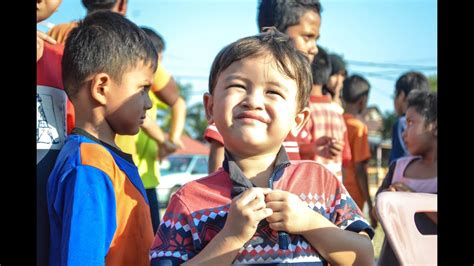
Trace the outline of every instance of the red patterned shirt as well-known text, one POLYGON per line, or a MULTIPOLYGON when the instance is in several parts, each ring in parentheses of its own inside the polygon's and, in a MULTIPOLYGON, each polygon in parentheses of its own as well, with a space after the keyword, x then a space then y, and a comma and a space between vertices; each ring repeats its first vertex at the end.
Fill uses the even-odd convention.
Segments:
MULTIPOLYGON (((204 178, 186 184, 174 194, 167 209, 154 240, 150 254, 153 263, 160 265, 177 265, 189 260, 201 251, 216 235, 224 226, 232 198, 254 185, 243 174, 231 157, 226 151, 226 157, 223 168, 204 178)), ((271 188, 287 191, 297 195, 308 204, 308 207, 319 213, 342 229, 355 232, 366 231, 372 239, 374 234, 373 230, 364 218, 361 212, 343 186, 332 173, 318 163, 310 161, 289 161, 285 151, 282 148, 277 156, 274 172, 270 178, 269 184, 271 188)), ((327 263, 302 235, 286 234, 287 244, 285 249, 279 238, 279 233, 271 229, 265 219, 259 223, 256 233, 239 251, 233 262, 235 264, 253 264, 258 263, 271 264, 306 263, 310 262, 314 265, 326 265, 327 263)))

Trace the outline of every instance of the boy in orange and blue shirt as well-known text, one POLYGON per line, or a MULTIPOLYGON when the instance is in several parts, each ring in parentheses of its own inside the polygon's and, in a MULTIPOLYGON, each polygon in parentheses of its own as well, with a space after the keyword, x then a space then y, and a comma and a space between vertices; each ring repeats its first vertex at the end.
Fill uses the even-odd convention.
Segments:
POLYGON ((116 145, 114 141, 116 134, 136 134, 145 118, 146 110, 151 108, 151 102, 148 95, 157 65, 157 53, 151 42, 143 31, 120 14, 109 12, 97 12, 86 17, 70 34, 66 43, 62 63, 63 77, 66 93, 73 103, 76 111, 76 126, 62 148, 48 180, 47 194, 51 233, 50 248, 50 265, 149 265, 148 251, 153 239, 153 234, 147 197, 137 169, 130 155, 122 152, 116 145))

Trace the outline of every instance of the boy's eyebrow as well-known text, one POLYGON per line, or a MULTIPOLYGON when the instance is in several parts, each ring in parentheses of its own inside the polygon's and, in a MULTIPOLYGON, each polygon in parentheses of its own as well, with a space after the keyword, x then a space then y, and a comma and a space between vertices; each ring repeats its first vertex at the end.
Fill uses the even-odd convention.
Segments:
POLYGON ((245 81, 249 81, 250 80, 238 74, 231 74, 224 80, 229 81, 235 79, 240 79, 245 81))
POLYGON ((288 91, 288 89, 280 83, 276 81, 269 81, 265 83, 268 84, 276 86, 281 89, 286 90, 284 91, 288 91))

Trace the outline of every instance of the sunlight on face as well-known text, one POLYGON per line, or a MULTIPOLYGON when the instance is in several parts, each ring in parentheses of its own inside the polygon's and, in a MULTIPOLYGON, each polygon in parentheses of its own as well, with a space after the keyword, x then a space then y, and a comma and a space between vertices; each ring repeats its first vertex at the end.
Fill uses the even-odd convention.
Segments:
POLYGON ((296 125, 295 121, 297 105, 297 86, 296 81, 287 77, 278 70, 274 59, 270 56, 257 56, 259 57, 248 58, 235 62, 220 74, 215 87, 213 97, 213 119, 219 131, 222 135, 228 149, 238 154, 259 152, 278 149, 290 130, 296 125))
POLYGON ((132 135, 137 134, 139 129, 145 118, 147 110, 151 108, 151 101, 148 93, 152 83, 153 77, 153 71, 150 65, 145 65, 140 62, 137 66, 125 72, 122 76, 120 84, 114 83, 111 89, 111 93, 108 104, 108 110, 107 121, 115 132, 122 135, 132 135))
POLYGON ((316 12, 312 11, 307 11, 300 19, 300 23, 296 25, 291 26, 287 28, 286 33, 294 42, 295 48, 301 51, 307 55, 311 63, 318 51, 316 44, 316 42, 320 35, 321 18, 316 12))

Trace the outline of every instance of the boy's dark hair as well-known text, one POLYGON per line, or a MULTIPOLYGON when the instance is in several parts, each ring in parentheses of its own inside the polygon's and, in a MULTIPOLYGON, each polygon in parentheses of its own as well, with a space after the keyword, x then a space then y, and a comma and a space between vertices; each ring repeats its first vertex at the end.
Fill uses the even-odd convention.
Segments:
POLYGON ((429 82, 425 75, 419 72, 415 71, 409 71, 400 76, 398 80, 396 82, 395 89, 395 93, 397 97, 403 90, 405 97, 413 90, 420 90, 429 91, 430 89, 429 82))
POLYGON ((354 74, 344 80, 343 85, 342 92, 342 96, 343 100, 349 103, 356 103, 360 98, 369 94, 370 86, 369 82, 364 78, 361 76, 354 74))
POLYGON ((409 93, 407 101, 408 101, 407 107, 409 108, 411 107, 415 108, 416 112, 425 118, 426 125, 437 121, 437 92, 431 92, 427 90, 414 90, 409 93))
POLYGON ((274 26, 281 32, 285 32, 288 27, 299 24, 301 18, 307 11, 311 10, 320 15, 322 11, 322 8, 319 0, 293 0, 289 1, 285 0, 261 0, 258 6, 258 18, 257 16, 259 30, 261 32, 263 27, 269 27, 274 26))
POLYGON ((330 54, 329 57, 332 67, 331 74, 329 75, 341 74, 345 76, 347 75, 346 63, 342 57, 337 54, 330 54))
POLYGON ((157 53, 160 53, 165 50, 165 44, 164 40, 161 35, 160 36, 157 32, 150 28, 142 26, 143 27, 140 27, 148 36, 152 42, 154 46, 157 51, 157 53))
POLYGON ((217 55, 213 62, 210 73, 209 80, 209 92, 212 94, 218 78, 221 73, 234 62, 248 58, 256 57, 266 55, 271 56, 282 74, 295 80, 298 88, 297 94, 298 108, 300 112, 307 104, 312 87, 312 79, 309 61, 305 54, 297 50, 292 43, 291 39, 286 35, 279 32, 273 27, 268 29, 267 31, 258 35, 242 38, 224 47, 217 55))
POLYGON ((117 0, 82 0, 82 3, 89 13, 94 12, 100 10, 111 10, 114 6, 116 4, 117 0))
POLYGON ((120 14, 109 11, 97 11, 87 16, 77 27, 72 30, 65 44, 64 53, 62 60, 62 76, 65 90, 69 98, 73 98, 86 81, 93 75, 100 72, 104 72, 110 75, 113 80, 120 83, 124 72, 142 62, 146 65, 150 65, 155 73, 157 65, 157 52, 147 35, 140 28, 120 14))
POLYGON ((332 68, 331 63, 329 60, 328 54, 323 48, 318 46, 319 51, 316 56, 315 56, 311 65, 312 76, 313 80, 313 84, 318 85, 323 85, 327 83, 328 82, 331 71, 332 68))

